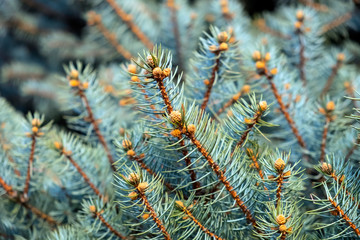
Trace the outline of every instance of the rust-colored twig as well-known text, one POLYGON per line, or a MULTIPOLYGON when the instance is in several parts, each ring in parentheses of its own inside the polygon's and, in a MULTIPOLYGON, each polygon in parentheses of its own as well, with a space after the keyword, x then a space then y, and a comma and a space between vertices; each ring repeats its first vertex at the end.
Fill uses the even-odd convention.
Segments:
POLYGON ((224 174, 225 173, 221 170, 219 165, 215 163, 211 156, 208 152, 196 138, 193 133, 185 132, 186 135, 197 148, 198 150, 203 156, 205 158, 212 169, 217 176, 219 180, 225 187, 245 215, 247 220, 255 227, 257 226, 256 220, 255 219, 250 211, 245 205, 243 201, 240 198, 237 193, 231 185, 224 174))
POLYGON ((263 112, 261 111, 257 111, 254 115, 252 119, 251 118, 252 122, 251 123, 247 125, 247 129, 244 132, 240 138, 240 139, 237 143, 235 148, 238 147, 242 147, 243 144, 247 138, 248 135, 256 124, 257 124, 261 117, 263 112))
POLYGON ((342 219, 349 225, 356 234, 356 235, 360 236, 360 231, 357 227, 347 215, 341 208, 333 199, 329 197, 328 199, 334 208, 335 210, 333 211, 337 211, 339 215, 340 214, 342 219))
POLYGON ((305 67, 306 59, 304 54, 305 50, 305 46, 303 42, 302 36, 302 32, 300 31, 296 34, 298 34, 299 43, 300 47, 299 56, 300 60, 299 61, 299 66, 300 78, 303 83, 304 87, 307 83, 305 71, 305 67))
POLYGON ((250 90, 250 85, 244 85, 241 90, 237 93, 230 99, 218 110, 217 115, 219 115, 225 111, 225 110, 231 106, 244 94, 248 93, 250 90))
POLYGON ((283 172, 281 172, 278 177, 277 180, 277 185, 276 196, 277 200, 276 202, 276 206, 280 203, 281 199, 282 188, 284 181, 283 183, 284 179, 283 172))
POLYGON ((179 72, 181 72, 184 70, 183 61, 182 49, 181 42, 181 38, 178 25, 177 14, 177 7, 174 0, 167 0, 167 7, 169 8, 171 15, 171 20, 173 27, 174 39, 175 37, 176 51, 177 58, 178 60, 179 72))
POLYGON ((105 219, 100 212, 96 211, 95 213, 94 211, 94 217, 98 218, 106 227, 107 228, 116 236, 122 239, 128 239, 120 233, 111 226, 105 219))
POLYGON ((125 23, 133 33, 148 49, 152 49, 154 45, 153 44, 150 40, 141 30, 132 20, 132 16, 129 14, 127 14, 119 5, 118 6, 114 0, 107 0, 108 4, 114 9, 117 14, 125 23))
MULTIPOLYGON (((144 158, 144 154, 140 154, 140 155, 129 156, 130 160, 136 161, 142 169, 146 170, 150 175, 155 176, 156 176, 156 173, 144 163, 143 158, 144 158)), ((164 180, 164 185, 171 191, 175 189, 172 185, 164 180)))
POLYGON ((331 120, 332 119, 328 116, 326 116, 326 120, 325 125, 323 131, 321 145, 321 149, 320 162, 322 163, 324 162, 326 146, 326 143, 328 131, 331 120))
POLYGON ((316 3, 311 0, 310 1, 308 0, 300 0, 300 2, 307 6, 308 6, 318 11, 324 12, 328 12, 329 10, 329 9, 326 5, 318 3, 316 3))
POLYGON ((355 143, 354 143, 352 147, 347 154, 345 158, 345 162, 347 162, 350 158, 351 156, 354 152, 360 143, 360 136, 357 137, 359 138, 357 138, 355 143))
POLYGON ((352 18, 352 12, 348 12, 341 16, 340 16, 332 21, 328 23, 322 27, 321 34, 324 34, 329 31, 337 27, 346 22, 352 18))
POLYGON ((261 31, 265 33, 267 33, 273 36, 288 40, 292 38, 291 37, 287 35, 284 35, 284 34, 273 29, 268 26, 267 25, 265 19, 258 19, 255 23, 255 24, 259 29, 261 31))
POLYGON ((162 222, 158 217, 156 213, 149 202, 145 194, 141 192, 139 192, 138 196, 141 198, 148 212, 150 212, 150 214, 153 220, 161 231, 162 232, 165 239, 166 240, 171 240, 171 238, 168 232, 167 232, 165 227, 162 222))
POLYGON ((88 24, 91 25, 95 25, 97 28, 101 33, 107 40, 117 51, 120 54, 125 58, 129 60, 133 58, 132 54, 123 47, 117 40, 115 34, 108 30, 102 22, 101 16, 95 12, 91 10, 88 14, 88 24))
POLYGON ((299 132, 293 120, 289 114, 287 109, 283 102, 281 97, 275 85, 272 80, 272 76, 267 74, 267 78, 273 93, 280 107, 280 110, 285 117, 289 125, 299 144, 303 149, 306 149, 306 145, 305 142, 299 132))
POLYGON ((82 100, 88 114, 88 118, 94 129, 96 135, 100 143, 103 147, 105 151, 109 162, 113 171, 116 171, 116 169, 114 165, 114 161, 109 148, 104 137, 103 136, 101 132, 98 124, 98 120, 96 120, 93 114, 92 110, 90 106, 87 98, 83 90, 79 89, 78 92, 78 94, 82 100))
POLYGON ((68 154, 63 148, 62 152, 65 156, 76 169, 80 175, 81 175, 84 180, 90 187, 99 198, 103 200, 106 199, 103 197, 105 196, 101 194, 99 189, 92 183, 90 179, 87 175, 82 169, 75 161, 70 154, 68 154))
MULTIPOLYGON (((192 181, 193 189, 197 189, 196 193, 198 194, 199 192, 199 190, 198 190, 201 186, 200 182, 197 179, 196 173, 191 167, 191 161, 190 157, 186 157, 185 160, 185 162, 186 164, 189 169, 188 172, 189 170, 190 177, 192 181)), ((181 140, 180 144, 182 148, 182 152, 184 156, 186 156, 188 155, 188 151, 185 147, 185 143, 184 140, 181 140)))
POLYGON ((32 135, 31 140, 32 138, 31 148, 29 157, 27 170, 27 174, 25 182, 24 190, 23 191, 23 195, 24 195, 26 199, 28 194, 30 182, 31 176, 31 172, 34 158, 36 142, 36 136, 34 135, 32 135))
POLYGON ((216 239, 217 240, 224 240, 224 239, 218 236, 212 232, 207 228, 204 225, 203 226, 201 222, 197 220, 193 214, 184 206, 180 205, 178 205, 182 210, 197 226, 206 234, 212 238, 216 239))
POLYGON ((42 219, 46 221, 51 225, 58 225, 58 222, 56 221, 50 216, 33 206, 27 201, 21 201, 20 198, 19 194, 11 186, 6 183, 2 177, 0 177, 0 186, 3 187, 7 194, 10 199, 13 200, 29 210, 37 216, 42 219))
POLYGON ((326 84, 323 89, 321 93, 321 96, 323 96, 328 92, 331 87, 336 76, 339 70, 342 65, 342 61, 339 61, 339 59, 333 67, 332 66, 332 71, 328 79, 327 80, 326 84))
POLYGON ((202 110, 204 111, 206 108, 210 97, 211 91, 212 90, 216 75, 217 72, 219 67, 220 61, 220 55, 219 57, 220 51, 216 51, 218 52, 215 52, 216 56, 215 64, 212 69, 211 77, 209 81, 209 84, 207 85, 207 89, 205 94, 203 100, 201 107, 202 110))

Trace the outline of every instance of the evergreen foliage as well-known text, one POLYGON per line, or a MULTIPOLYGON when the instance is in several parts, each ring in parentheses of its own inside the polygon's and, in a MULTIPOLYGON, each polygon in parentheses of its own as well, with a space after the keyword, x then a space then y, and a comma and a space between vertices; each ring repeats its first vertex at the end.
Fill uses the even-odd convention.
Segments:
MULTIPOLYGON (((359 45, 349 40, 340 45, 332 44, 341 36, 346 39, 349 28, 359 27, 358 1, 279 1, 276 11, 250 19, 237 1, 229 0, 196 1, 193 5, 184 0, 148 1, 93 0, 84 2, 70 1, 70 5, 83 9, 88 25, 81 40, 61 31, 62 25, 48 33, 34 24, 35 16, 22 16, 21 1, 4 0, 2 4, 0 22, 30 42, 42 45, 42 56, 48 64, 49 70, 36 63, 13 62, 2 67, 2 81, 14 83, 26 96, 35 95, 37 111, 23 117, 4 98, 0 99, 0 239, 250 239, 355 239, 360 237, 360 189, 359 182, 360 108, 359 45), (66 121, 65 127, 48 120, 60 113, 66 121), (64 72, 60 75, 54 72, 63 64, 64 72)), ((29 0, 23 1, 46 12, 56 7, 29 0)), ((2 29, 0 37, 7 38, 2 29)))

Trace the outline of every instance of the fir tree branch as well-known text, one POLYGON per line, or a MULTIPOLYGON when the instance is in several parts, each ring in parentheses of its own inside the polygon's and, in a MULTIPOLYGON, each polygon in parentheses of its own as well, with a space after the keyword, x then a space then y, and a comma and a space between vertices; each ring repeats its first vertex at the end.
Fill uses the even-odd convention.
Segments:
POLYGON ((226 20, 226 21, 230 22, 234 17, 234 13, 232 13, 229 11, 229 7, 228 0, 220 0, 221 11, 223 16, 226 20))
POLYGON ((91 25, 95 25, 96 27, 100 32, 107 40, 117 51, 120 54, 126 59, 129 60, 133 58, 134 58, 131 53, 124 48, 116 39, 116 37, 114 33, 110 32, 105 26, 102 22, 101 16, 94 11, 90 11, 88 14, 88 23, 91 27, 91 25))
MULTIPOLYGON (((176 48, 176 55, 178 60, 179 72, 183 72, 184 71, 183 60, 182 52, 181 39, 177 17, 177 7, 174 0, 167 0, 166 4, 170 11, 171 15, 171 20, 173 27, 173 31, 175 40, 176 48)), ((184 78, 183 81, 185 81, 184 78)))
POLYGON ((67 151, 66 149, 62 147, 60 143, 56 142, 55 143, 55 147, 62 152, 60 153, 65 156, 76 169, 79 174, 81 175, 84 180, 90 187, 98 197, 104 201, 105 201, 105 199, 104 195, 101 194, 99 189, 92 183, 90 179, 87 175, 71 156, 71 151, 67 151))
POLYGON ((274 76, 267 73, 264 75, 266 75, 268 82, 269 83, 273 93, 280 107, 280 110, 281 112, 285 117, 289 125, 299 144, 303 149, 306 149, 306 145, 295 124, 295 123, 289 114, 287 109, 283 102, 281 97, 277 89, 277 88, 272 80, 274 76))
POLYGON ((181 208, 181 209, 196 225, 206 234, 212 238, 216 239, 217 240, 226 240, 218 236, 212 232, 207 228, 199 221, 196 218, 184 205, 183 202, 179 201, 176 201, 177 206, 181 208))
POLYGON ((314 9, 318 11, 324 12, 328 12, 329 10, 329 9, 326 5, 314 2, 311 0, 300 0, 301 3, 314 9))
POLYGON ((10 199, 20 204, 24 207, 31 211, 33 213, 40 218, 46 221, 51 225, 58 225, 58 222, 56 221, 50 216, 33 206, 27 201, 24 201, 20 199, 22 198, 18 195, 17 191, 13 190, 12 186, 8 185, 0 175, 0 185, 3 187, 7 194, 10 199))
POLYGON ((207 106, 210 96, 213 85, 214 84, 217 71, 219 69, 220 59, 220 51, 216 51, 215 53, 216 57, 215 63, 212 69, 211 77, 207 86, 207 90, 204 96, 203 101, 201 107, 202 110, 205 110, 207 106))
MULTIPOLYGON (((16 175, 20 177, 21 175, 21 174, 16 165, 16 163, 12 156, 11 155, 9 151, 10 150, 10 146, 7 143, 7 139, 0 133, 0 144, 2 147, 10 163, 13 164, 14 172, 16 175)), ((6 126, 3 124, 1 124, 1 128, 3 128, 6 126)))
POLYGON ((34 133, 33 134, 31 137, 31 148, 29 157, 27 170, 27 174, 25 182, 24 191, 23 189, 23 194, 26 200, 28 196, 28 194, 29 188, 31 176, 31 172, 34 158, 36 142, 36 137, 34 133))
POLYGON ((339 54, 337 58, 337 60, 336 64, 332 67, 332 71, 328 79, 327 80, 326 84, 323 89, 320 96, 324 96, 329 90, 330 89, 337 74, 342 65, 344 58, 344 54, 339 54))
POLYGON ((106 0, 110 6, 114 9, 117 14, 122 20, 129 28, 133 33, 148 49, 152 49, 154 45, 153 44, 150 40, 141 30, 132 20, 132 16, 129 14, 127 14, 119 5, 118 6, 114 0, 106 0))
POLYGON ((255 219, 250 211, 245 205, 243 201, 240 198, 237 193, 231 185, 224 174, 225 173, 221 170, 219 165, 215 163, 211 156, 194 135, 194 134, 187 131, 185 134, 197 148, 198 150, 203 156, 205 158, 212 169, 217 176, 219 180, 225 187, 230 194, 230 195, 236 202, 245 215, 247 220, 255 227, 257 226, 256 220, 255 219))
POLYGON ((356 140, 353 144, 353 145, 347 154, 345 158, 345 162, 347 162, 350 158, 351 156, 354 152, 360 143, 360 135, 359 135, 356 140))
MULTIPOLYGON (((253 150, 249 148, 247 148, 246 151, 248 157, 252 160, 253 164, 255 167, 261 179, 264 180, 264 175, 262 170, 258 162, 258 159, 259 153, 255 153, 257 154, 255 155, 253 150)), ((268 190, 266 186, 265 185, 264 183, 264 190, 268 190)))
POLYGON ((248 85, 244 85, 242 89, 237 93, 229 100, 218 110, 217 115, 219 115, 224 112, 227 108, 231 107, 242 95, 242 94, 247 93, 250 91, 250 86, 248 85))
POLYGON ((292 38, 291 37, 275 30, 269 27, 266 23, 265 19, 262 18, 255 21, 255 25, 259 28, 259 30, 265 33, 267 33, 273 36, 284 39, 288 40, 292 38))
POLYGON ((138 197, 142 199, 143 203, 145 206, 148 212, 150 212, 150 214, 153 220, 157 225, 159 229, 160 229, 164 236, 165 240, 171 240, 171 238, 168 232, 167 232, 165 227, 162 222, 158 217, 156 213, 149 202, 146 196, 143 192, 144 191, 139 191, 138 197))
POLYGON ((328 131, 331 120, 332 119, 328 116, 326 116, 326 120, 325 125, 323 131, 321 143, 321 149, 320 162, 322 163, 324 162, 326 146, 326 143, 328 131))
POLYGON ((300 47, 299 58, 300 58, 299 62, 299 66, 300 78, 303 83, 304 87, 307 83, 305 72, 305 65, 306 59, 304 55, 305 50, 305 46, 301 35, 302 33, 299 29, 298 34, 298 38, 300 47))
POLYGON ((332 205, 337 213, 341 215, 341 217, 352 229, 356 234, 356 235, 360 236, 360 231, 357 227, 347 215, 335 201, 330 197, 328 199, 329 201, 332 205))
POLYGON ((90 210, 93 214, 94 219, 95 218, 98 218, 103 224, 104 225, 105 225, 107 229, 109 229, 111 233, 112 233, 116 236, 121 239, 128 239, 120 233, 111 226, 102 215, 101 212, 97 211, 95 206, 91 205, 93 206, 90 206, 90 210))
POLYGON ((330 22, 323 26, 321 30, 321 34, 324 34, 333 29, 337 27, 346 22, 352 18, 352 11, 349 11, 330 22))

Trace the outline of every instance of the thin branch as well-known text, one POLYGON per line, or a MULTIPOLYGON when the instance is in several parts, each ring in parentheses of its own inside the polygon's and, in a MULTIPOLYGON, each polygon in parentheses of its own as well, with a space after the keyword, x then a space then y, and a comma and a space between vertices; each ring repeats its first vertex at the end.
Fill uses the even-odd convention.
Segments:
POLYGON ((302 32, 300 31, 296 34, 298 34, 298 38, 300 47, 299 55, 300 61, 299 59, 299 64, 300 78, 303 83, 304 87, 307 83, 305 71, 305 65, 306 59, 304 54, 305 50, 305 46, 303 42, 303 40, 301 34, 302 32))
POLYGON ((323 91, 322 91, 320 96, 324 96, 329 90, 330 89, 337 74, 339 70, 342 65, 342 61, 339 61, 339 59, 333 67, 332 66, 332 71, 328 79, 327 80, 326 84, 323 89, 323 91))
POLYGON ((216 55, 216 59, 215 64, 212 69, 211 77, 207 86, 207 90, 204 96, 202 106, 201 104, 201 109, 204 110, 206 109, 210 96, 212 88, 214 84, 215 79, 217 71, 218 71, 220 62, 220 55, 219 57, 220 51, 216 51, 215 53, 216 55))
POLYGON ((94 217, 99 219, 106 227, 107 228, 116 236, 122 239, 128 239, 120 233, 111 226, 105 219, 100 212, 96 211, 94 213, 94 217))
POLYGON ((197 148, 198 150, 203 156, 205 158, 212 169, 217 176, 220 182, 224 185, 226 189, 230 194, 231 196, 236 202, 245 215, 247 220, 255 227, 257 226, 256 220, 255 219, 252 215, 250 211, 245 205, 229 182, 218 164, 216 164, 211 156, 208 152, 196 138, 192 133, 186 132, 185 134, 197 148))
POLYGON ((29 189, 30 182, 31 176, 31 172, 34 158, 36 142, 36 136, 33 134, 31 137, 32 140, 30 153, 29 157, 27 170, 27 174, 25 182, 25 184, 23 192, 24 197, 27 198, 29 189))
POLYGON ((285 117, 289 125, 299 144, 304 150, 306 149, 306 145, 305 142, 299 132, 293 120, 289 114, 287 109, 283 102, 281 97, 275 85, 272 80, 272 75, 266 74, 266 76, 267 78, 273 93, 280 107, 280 110, 281 112, 285 117))
POLYGON ((356 235, 360 236, 360 231, 347 215, 335 201, 329 197, 328 199, 334 208, 335 209, 334 211, 338 212, 341 216, 341 217, 352 229, 356 234, 356 235))
POLYGON ((347 162, 349 160, 351 156, 354 152, 360 143, 360 137, 359 135, 352 147, 347 154, 345 158, 345 162, 347 162))
POLYGON ((218 236, 212 232, 207 228, 203 225, 202 224, 201 222, 197 220, 193 214, 182 204, 178 204, 178 205, 182 210, 197 226, 206 234, 212 238, 216 239, 217 240, 225 240, 225 239, 218 236))
POLYGON ((325 158, 326 143, 328 131, 331 120, 330 116, 326 116, 326 120, 322 136, 321 147, 321 149, 320 162, 323 163, 325 158))
MULTIPOLYGON (((16 165, 16 163, 15 161, 9 152, 10 147, 9 146, 7 143, 7 139, 5 139, 5 138, 0 132, 0 144, 1 144, 6 155, 10 163, 13 164, 14 172, 17 176, 21 176, 21 174, 16 165)), ((3 127, 3 125, 0 126, 3 127)))
POLYGON ((283 173, 282 171, 279 175, 279 177, 277 179, 277 183, 278 187, 277 185, 276 196, 277 200, 276 202, 276 206, 280 203, 281 199, 282 188, 284 181, 283 183, 284 178, 283 173))
POLYGON ((88 23, 90 26, 94 24, 101 33, 107 40, 117 51, 120 54, 126 59, 130 60, 134 58, 131 53, 124 48, 117 40, 115 34, 108 30, 102 22, 101 16, 94 11, 92 11, 88 13, 88 23))
POLYGON ((352 11, 348 12, 346 12, 346 13, 340 16, 332 21, 328 23, 322 27, 321 34, 324 34, 333 29, 337 27, 346 22, 352 18, 352 11))
POLYGON ((265 19, 261 18, 263 19, 258 19, 255 23, 255 24, 259 29, 261 31, 265 33, 267 33, 273 36, 288 40, 292 38, 291 37, 273 29, 268 26, 267 25, 265 19))
POLYGON ((142 200, 148 212, 150 212, 150 214, 153 220, 161 231, 163 233, 165 240, 171 240, 171 238, 169 234, 164 226, 162 222, 158 217, 156 213, 149 202, 145 194, 139 191, 139 193, 138 195, 142 200))
POLYGON ((141 30, 132 20, 132 16, 129 14, 127 14, 119 5, 118 6, 114 0, 107 0, 108 4, 114 9, 117 14, 125 23, 133 33, 148 49, 152 49, 154 45, 153 44, 150 40, 141 30))

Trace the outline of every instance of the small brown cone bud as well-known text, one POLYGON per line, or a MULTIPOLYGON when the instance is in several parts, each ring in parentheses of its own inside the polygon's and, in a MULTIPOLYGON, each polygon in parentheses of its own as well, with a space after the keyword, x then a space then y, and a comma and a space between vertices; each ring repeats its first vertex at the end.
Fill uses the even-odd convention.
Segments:
POLYGON ((223 31, 225 32, 221 32, 220 35, 219 33, 217 37, 219 42, 226 42, 228 38, 228 36, 227 32, 223 31))
POLYGON ((136 154, 134 150, 131 149, 127 151, 127 155, 131 157, 134 157, 136 154))
POLYGON ((216 51, 217 49, 218 48, 214 45, 210 45, 212 46, 209 46, 209 50, 212 52, 216 51))
POLYGON ((146 220, 150 217, 150 215, 146 213, 142 215, 142 217, 145 221, 146 220))
POLYGON ((79 75, 79 72, 76 70, 72 70, 70 73, 70 79, 78 79, 79 75))
POLYGON ((327 163, 323 162, 325 163, 322 163, 321 168, 321 170, 325 173, 330 175, 332 172, 332 168, 331 164, 327 163))
POLYGON ((187 126, 187 130, 190 134, 194 134, 196 130, 196 126, 193 124, 191 124, 187 126))
POLYGON ((337 56, 337 61, 342 62, 345 60, 345 54, 343 53, 339 53, 337 56))
POLYGON ((291 171, 288 171, 284 173, 283 176, 285 177, 289 177, 291 175, 291 171))
POLYGON ((284 225, 286 222, 287 221, 284 215, 281 214, 276 217, 276 222, 280 225, 284 225))
POLYGON ((77 80, 70 80, 69 83, 70 86, 73 87, 78 87, 80 84, 81 83, 77 80))
POLYGON ((175 123, 180 123, 182 120, 182 114, 178 111, 172 111, 170 114, 171 121, 175 123))
POLYGON ((270 70, 270 72, 272 75, 276 75, 277 73, 277 68, 274 68, 270 70))
POLYGON ((326 114, 325 110, 323 110, 325 109, 321 107, 320 106, 319 111, 321 114, 326 114))
POLYGON ((96 211, 96 207, 94 205, 90 205, 92 206, 89 206, 89 210, 91 213, 95 213, 96 211))
POLYGON ((180 138, 182 135, 181 131, 179 129, 175 129, 171 131, 170 134, 175 137, 180 138))
POLYGON ((136 192, 132 192, 128 194, 128 197, 132 200, 136 200, 138 198, 138 194, 136 192))
POLYGON ((206 79, 203 81, 205 85, 209 85, 209 83, 210 83, 208 79, 206 79))
POLYGON ((62 148, 62 144, 60 142, 56 141, 54 143, 55 148, 59 150, 62 148))
POLYGON ((264 62, 260 61, 257 61, 255 65, 257 69, 262 70, 266 68, 264 67, 266 67, 264 62))
POLYGON ((170 76, 171 70, 170 68, 165 68, 163 71, 164 76, 166 77, 170 76))
POLYGON ((249 93, 251 89, 251 86, 249 85, 245 85, 243 86, 241 91, 246 94, 247 93, 249 93))
POLYGON ((32 125, 35 126, 40 126, 40 120, 35 118, 32 120, 32 125))
POLYGON ((153 74, 154 78, 161 78, 162 72, 162 71, 160 67, 157 67, 153 69, 153 74))
POLYGON ((37 133, 39 129, 37 128, 39 127, 32 127, 32 131, 33 133, 37 133))
POLYGON ((137 187, 140 192, 143 193, 147 190, 148 186, 148 183, 146 182, 141 182, 143 183, 139 183, 137 187))
POLYGON ((132 144, 130 140, 125 139, 125 140, 122 141, 122 145, 124 149, 131 149, 132 148, 132 144))
POLYGON ((294 25, 295 29, 297 29, 297 30, 301 28, 302 24, 302 22, 296 21, 294 25))
POLYGON ((281 232, 285 232, 287 229, 286 225, 283 224, 279 226, 279 231, 281 232))
POLYGON ((259 107, 261 111, 265 111, 266 110, 268 106, 267 107, 267 102, 265 101, 260 101, 259 106, 259 107))
POLYGON ((241 97, 241 92, 239 92, 233 96, 232 98, 235 102, 236 101, 241 97))
POLYGON ((285 167, 285 163, 283 159, 279 158, 275 161, 274 167, 275 165, 275 169, 279 172, 283 171, 285 167))
POLYGON ((154 66, 154 61, 151 55, 150 55, 148 56, 147 57, 147 62, 150 66, 154 66))
POLYGON ((140 178, 138 174, 134 173, 130 173, 128 179, 131 184, 137 184, 140 180, 140 178))
POLYGON ((128 72, 135 74, 137 70, 136 65, 132 64, 129 64, 128 67, 128 72))
POLYGON ((265 61, 269 61, 271 58, 271 56, 269 52, 267 54, 266 52, 264 59, 265 61))
POLYGON ((296 13, 296 17, 299 22, 300 20, 300 22, 304 20, 304 12, 302 10, 298 10, 296 13))
POLYGON ((258 61, 261 60, 261 55, 260 51, 254 51, 252 57, 254 61, 258 61))
POLYGON ((185 208, 184 204, 183 203, 183 202, 178 200, 178 201, 175 202, 177 206, 179 206, 181 208, 185 208))
POLYGON ((245 118, 244 121, 245 124, 253 124, 253 119, 251 119, 245 118))
POLYGON ((326 110, 329 111, 333 111, 335 108, 335 103, 333 101, 329 101, 326 105, 326 110))
POLYGON ((220 51, 224 51, 228 50, 228 44, 224 42, 220 44, 219 49, 220 51))

